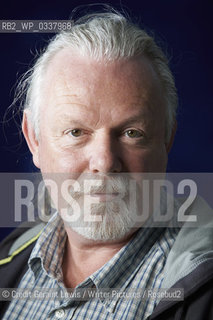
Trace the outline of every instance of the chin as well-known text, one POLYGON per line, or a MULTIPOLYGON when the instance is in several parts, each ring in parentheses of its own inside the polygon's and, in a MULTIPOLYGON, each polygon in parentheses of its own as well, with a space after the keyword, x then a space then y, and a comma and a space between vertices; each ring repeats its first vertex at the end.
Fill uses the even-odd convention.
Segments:
POLYGON ((121 240, 127 237, 131 234, 136 230, 134 227, 135 223, 134 219, 131 217, 131 213, 127 206, 123 207, 121 211, 115 203, 111 202, 106 205, 101 204, 97 206, 91 210, 90 215, 96 217, 100 218, 101 216, 101 221, 84 221, 85 213, 81 213, 80 217, 77 221, 73 222, 69 221, 70 220, 66 218, 65 225, 73 230, 78 234, 87 239, 95 241, 99 241, 108 242, 117 240, 121 240))

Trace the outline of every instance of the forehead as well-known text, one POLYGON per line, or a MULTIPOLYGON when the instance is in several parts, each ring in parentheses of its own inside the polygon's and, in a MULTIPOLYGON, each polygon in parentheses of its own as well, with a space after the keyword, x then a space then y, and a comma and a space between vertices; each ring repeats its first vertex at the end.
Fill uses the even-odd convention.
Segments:
POLYGON ((162 87, 157 74, 149 60, 145 57, 132 58, 128 60, 110 61, 96 61, 88 56, 84 56, 73 50, 67 49, 63 49, 53 57, 48 66, 44 79, 44 84, 43 89, 45 101, 45 105, 51 104, 52 108, 56 105, 61 106, 69 103, 74 98, 76 102, 90 106, 95 104, 97 108, 108 105, 117 107, 118 105, 126 107, 140 104, 147 108, 155 110, 165 105, 162 87))

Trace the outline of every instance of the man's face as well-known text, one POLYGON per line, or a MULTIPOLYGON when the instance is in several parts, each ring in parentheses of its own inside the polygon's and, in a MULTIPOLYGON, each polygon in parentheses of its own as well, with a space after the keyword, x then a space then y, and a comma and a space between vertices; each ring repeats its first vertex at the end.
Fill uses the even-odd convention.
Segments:
POLYGON ((40 117, 40 135, 35 157, 35 163, 43 172, 66 173, 101 173, 142 172, 161 172, 166 170, 167 156, 165 141, 165 106, 161 86, 158 78, 149 61, 145 58, 104 64, 104 62, 97 63, 89 59, 64 50, 57 54, 49 66, 44 81, 44 89, 40 117))
MULTIPOLYGON (((147 58, 135 58, 128 61, 104 62, 97 62, 89 58, 64 49, 55 56, 49 65, 44 79, 42 97, 42 103, 40 107, 40 133, 38 142, 31 142, 31 148, 35 165, 41 169, 42 173, 65 173, 67 177, 85 174, 100 174, 104 175, 129 173, 162 172, 166 171, 167 155, 165 137, 166 110, 162 87, 157 75, 147 58)), ((103 197, 99 200, 104 201, 103 197)))

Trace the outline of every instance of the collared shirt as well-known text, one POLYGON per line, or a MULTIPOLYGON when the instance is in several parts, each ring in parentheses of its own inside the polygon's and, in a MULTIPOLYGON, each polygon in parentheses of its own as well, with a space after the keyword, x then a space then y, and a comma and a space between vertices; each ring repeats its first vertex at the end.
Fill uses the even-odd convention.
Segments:
POLYGON ((167 256, 175 240, 179 230, 172 228, 141 228, 130 241, 103 266, 76 287, 76 291, 85 288, 94 288, 100 292, 110 291, 111 294, 106 296, 100 295, 85 301, 76 299, 77 294, 69 295, 63 283, 62 266, 63 254, 67 236, 61 218, 56 213, 44 229, 35 246, 28 261, 30 267, 19 284, 19 288, 25 289, 27 297, 23 295, 20 299, 15 299, 11 302, 7 311, 3 319, 18 320, 69 319, 96 319, 100 320, 115 319, 141 319, 145 320, 152 313, 158 301, 151 296, 146 294, 138 296, 133 294, 140 289, 158 291, 161 287, 164 276, 163 271, 167 256), (130 296, 124 293, 130 289, 132 290, 130 296), (118 290, 123 290, 124 295, 120 294, 118 290))

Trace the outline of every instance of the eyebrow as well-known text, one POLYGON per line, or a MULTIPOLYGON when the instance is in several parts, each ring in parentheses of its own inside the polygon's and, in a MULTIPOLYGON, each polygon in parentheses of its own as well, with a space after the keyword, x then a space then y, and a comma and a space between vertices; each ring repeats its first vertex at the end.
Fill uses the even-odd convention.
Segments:
MULTIPOLYGON (((141 124, 147 126, 145 127, 149 126, 146 124, 148 124, 146 120, 147 116, 147 113, 143 112, 140 112, 132 116, 127 119, 125 119, 115 127, 119 130, 125 127, 135 124, 141 124)), ((58 115, 58 121, 63 123, 76 126, 76 127, 86 126, 90 127, 90 124, 85 124, 85 121, 80 119, 81 120, 73 118, 73 114, 72 114, 68 112, 58 115)))
POLYGON ((144 113, 140 112, 142 113, 139 113, 130 117, 122 122, 121 124, 122 126, 126 124, 136 123, 143 122, 144 118, 148 117, 147 116, 147 114, 143 112, 144 113))

